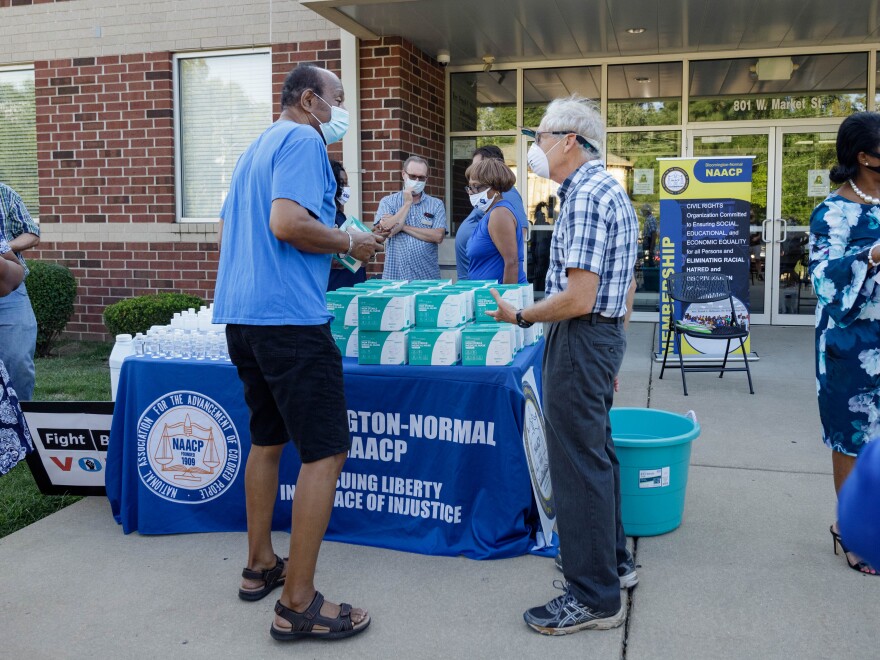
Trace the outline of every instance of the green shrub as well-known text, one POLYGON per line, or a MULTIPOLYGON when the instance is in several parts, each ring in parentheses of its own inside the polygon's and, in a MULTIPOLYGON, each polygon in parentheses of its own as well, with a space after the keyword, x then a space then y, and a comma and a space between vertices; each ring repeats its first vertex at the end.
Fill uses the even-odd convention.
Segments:
POLYGON ((103 313, 103 320, 111 335, 115 335, 124 333, 133 334, 140 332, 146 332, 152 325, 167 325, 173 317, 174 313, 191 308, 198 308, 204 304, 202 299, 194 295, 179 293, 160 293, 126 299, 106 307, 103 313))
POLYGON ((30 271, 26 284, 38 327, 36 346, 36 355, 42 357, 49 355, 55 343, 73 314, 74 303, 77 293, 77 281, 69 269, 59 264, 47 262, 32 261, 28 263, 30 271))

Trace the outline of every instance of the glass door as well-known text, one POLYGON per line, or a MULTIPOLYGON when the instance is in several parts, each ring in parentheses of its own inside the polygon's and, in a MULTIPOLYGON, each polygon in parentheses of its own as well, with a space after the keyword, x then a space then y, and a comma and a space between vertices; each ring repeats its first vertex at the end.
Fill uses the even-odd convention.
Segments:
POLYGON ((749 283, 750 323, 766 324, 771 322, 773 280, 767 275, 774 272, 773 232, 774 228, 772 209, 774 194, 776 159, 769 157, 775 152, 776 134, 775 129, 732 127, 720 129, 702 129, 689 131, 687 155, 691 157, 710 156, 754 156, 750 230, 750 268, 749 283))
POLYGON ((771 324, 813 325, 816 299, 809 276, 809 221, 813 208, 830 193, 829 170, 836 162, 836 126, 777 128, 777 170, 779 174, 779 192, 774 215, 779 221, 774 225, 772 250, 776 257, 771 275, 772 279, 771 324))

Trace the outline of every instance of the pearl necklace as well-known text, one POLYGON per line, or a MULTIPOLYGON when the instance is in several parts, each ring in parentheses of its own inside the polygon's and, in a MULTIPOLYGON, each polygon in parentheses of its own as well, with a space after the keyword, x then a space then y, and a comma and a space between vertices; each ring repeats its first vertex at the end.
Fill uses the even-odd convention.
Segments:
POLYGON ((862 199, 866 203, 872 205, 880 205, 880 198, 874 197, 866 194, 861 191, 852 180, 853 179, 849 179, 848 182, 851 188, 856 195, 862 199))

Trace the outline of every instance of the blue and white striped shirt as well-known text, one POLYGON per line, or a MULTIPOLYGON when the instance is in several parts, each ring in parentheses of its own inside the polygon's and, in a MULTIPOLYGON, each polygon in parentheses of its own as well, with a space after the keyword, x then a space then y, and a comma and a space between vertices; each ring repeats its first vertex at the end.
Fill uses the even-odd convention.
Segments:
POLYGON ((546 279, 546 293, 548 297, 567 288, 567 268, 577 268, 599 275, 597 298, 592 311, 608 317, 620 317, 626 313, 626 296, 633 274, 638 245, 638 219, 624 189, 605 169, 600 160, 592 160, 582 165, 563 183, 558 192, 561 202, 560 213, 554 225, 551 247, 550 263, 546 279))
MULTIPOLYGON (((21 197, 11 188, 0 182, 0 228, 7 241, 11 241, 25 233, 40 235, 39 225, 32 219, 21 197)), ((16 254, 17 258, 25 270, 25 277, 30 272, 21 254, 16 254)))

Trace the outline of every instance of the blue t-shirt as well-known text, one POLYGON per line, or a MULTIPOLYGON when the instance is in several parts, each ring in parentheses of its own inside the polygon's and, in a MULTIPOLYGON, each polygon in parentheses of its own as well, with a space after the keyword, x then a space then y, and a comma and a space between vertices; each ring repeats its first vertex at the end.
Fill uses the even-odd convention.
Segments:
POLYGON ((852 471, 840 491, 838 505, 838 516, 840 532, 848 550, 857 554, 876 569, 880 564, 880 520, 877 515, 880 510, 880 440, 875 439, 864 445, 852 471))
POLYGON ((334 228, 336 184, 321 136, 312 127, 279 119, 248 147, 237 163, 221 213, 224 224, 214 303, 214 322, 253 325, 321 325, 333 318, 326 308, 325 292, 329 274, 331 255, 303 252, 275 237, 268 224, 273 200, 281 198, 295 201, 326 226, 334 228))
MULTIPOLYGON (((469 261, 468 279, 479 280, 494 280, 501 282, 504 275, 504 260, 494 243, 489 232, 488 226, 492 213, 499 208, 505 208, 514 213, 511 203, 502 199, 484 215, 477 225, 469 241, 467 250, 469 261)), ((524 245, 521 230, 517 229, 518 283, 526 283, 527 279, 523 268, 524 256, 524 245)))
MULTIPOLYGON (((457 276, 458 280, 468 279, 469 261, 467 250, 468 243, 483 214, 475 208, 461 224, 456 233, 455 241, 457 276)), ((511 203, 513 212, 521 230, 527 229, 529 225, 522 199, 516 188, 511 188, 510 190, 502 194, 502 199, 511 203)))

